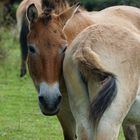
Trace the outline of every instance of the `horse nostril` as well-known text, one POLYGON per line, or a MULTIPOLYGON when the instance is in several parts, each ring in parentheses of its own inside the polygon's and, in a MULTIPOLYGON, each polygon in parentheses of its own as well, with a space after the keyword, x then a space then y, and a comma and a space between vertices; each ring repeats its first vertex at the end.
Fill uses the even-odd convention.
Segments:
POLYGON ((38 98, 40 103, 44 105, 46 104, 45 101, 44 97, 43 96, 39 96, 38 98))
POLYGON ((59 97, 58 95, 58 102, 59 104, 62 98, 61 94, 59 97))

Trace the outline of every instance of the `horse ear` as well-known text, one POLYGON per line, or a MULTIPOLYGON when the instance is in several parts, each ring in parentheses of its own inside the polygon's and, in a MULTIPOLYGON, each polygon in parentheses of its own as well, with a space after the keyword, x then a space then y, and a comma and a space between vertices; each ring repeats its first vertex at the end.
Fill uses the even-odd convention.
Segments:
POLYGON ((36 21, 38 17, 38 12, 36 7, 35 4, 31 4, 27 9, 27 19, 30 20, 28 21, 32 23, 36 21))
POLYGON ((78 11, 80 4, 81 3, 77 3, 77 4, 71 7, 67 10, 63 12, 59 15, 59 18, 63 26, 64 26, 69 19, 78 11))

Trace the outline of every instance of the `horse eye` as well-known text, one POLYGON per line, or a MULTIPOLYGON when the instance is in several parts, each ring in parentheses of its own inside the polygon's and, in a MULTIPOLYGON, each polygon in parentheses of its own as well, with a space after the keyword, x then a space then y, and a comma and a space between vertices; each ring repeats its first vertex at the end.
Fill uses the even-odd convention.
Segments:
POLYGON ((62 53, 66 53, 65 52, 67 48, 67 46, 66 46, 62 48, 62 53))
POLYGON ((29 52, 34 53, 36 53, 36 51, 34 47, 32 46, 28 46, 29 48, 29 52))

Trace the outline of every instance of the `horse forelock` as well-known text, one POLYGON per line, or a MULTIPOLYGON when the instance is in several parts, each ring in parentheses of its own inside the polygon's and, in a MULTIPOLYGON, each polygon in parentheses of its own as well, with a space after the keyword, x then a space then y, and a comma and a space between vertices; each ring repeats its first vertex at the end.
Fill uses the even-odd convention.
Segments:
POLYGON ((38 20, 43 22, 43 24, 47 25, 48 23, 52 18, 52 14, 50 13, 43 12, 39 18, 38 19, 38 20))

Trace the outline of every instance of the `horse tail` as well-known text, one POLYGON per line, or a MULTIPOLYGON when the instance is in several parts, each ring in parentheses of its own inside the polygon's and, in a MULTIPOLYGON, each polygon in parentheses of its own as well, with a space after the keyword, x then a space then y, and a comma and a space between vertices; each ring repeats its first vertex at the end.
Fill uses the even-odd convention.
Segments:
POLYGON ((25 15, 24 14, 23 19, 21 25, 21 27, 19 39, 21 52, 21 60, 22 58, 21 67, 20 76, 23 77, 26 73, 26 62, 28 53, 27 40, 27 36, 29 32, 28 23, 28 22, 25 15))
POLYGON ((97 95, 92 101, 90 105, 90 118, 93 118, 93 121, 97 123, 98 123, 103 114, 106 110, 111 104, 117 93, 117 91, 116 78, 112 75, 107 75, 107 77, 104 83, 99 91, 97 95))
MULTIPOLYGON (((106 66, 104 66, 101 60, 97 54, 90 48, 86 47, 87 48, 81 48, 83 49, 77 52, 76 52, 74 56, 76 60, 78 60, 79 65, 84 65, 84 68, 89 70, 94 74, 96 75, 98 80, 102 82, 102 83, 98 92, 94 98, 91 102, 90 107, 90 119, 92 119, 94 121, 95 125, 98 123, 103 114, 111 104, 113 101, 117 93, 117 89, 116 78, 112 73, 107 70, 106 66)), ((87 75, 87 71, 86 74, 84 75, 87 75)))

